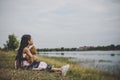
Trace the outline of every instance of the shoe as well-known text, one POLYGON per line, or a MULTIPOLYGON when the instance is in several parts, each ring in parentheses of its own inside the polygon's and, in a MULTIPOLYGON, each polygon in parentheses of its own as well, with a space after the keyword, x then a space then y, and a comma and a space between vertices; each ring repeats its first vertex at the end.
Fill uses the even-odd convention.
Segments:
POLYGON ((63 65, 61 69, 62 71, 62 76, 65 76, 68 70, 70 65, 68 64, 64 66, 63 65))

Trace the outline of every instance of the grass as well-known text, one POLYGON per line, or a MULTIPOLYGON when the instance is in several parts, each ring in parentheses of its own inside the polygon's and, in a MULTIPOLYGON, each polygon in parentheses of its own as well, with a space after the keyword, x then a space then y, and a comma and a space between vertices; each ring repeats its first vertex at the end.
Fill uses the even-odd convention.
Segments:
POLYGON ((55 73, 51 72, 44 71, 40 71, 24 70, 20 69, 16 70, 14 68, 14 62, 15 56, 15 52, 11 51, 5 52, 7 51, 0 51, 0 80, 119 80, 120 78, 119 76, 116 76, 105 73, 100 72, 90 69, 89 69, 82 67, 77 63, 69 61, 69 59, 68 58, 56 57, 39 56, 39 59, 38 60, 47 62, 47 63, 55 66, 56 67, 61 67, 61 66, 66 64, 70 64, 70 68, 66 76, 64 77, 61 76, 55 73))

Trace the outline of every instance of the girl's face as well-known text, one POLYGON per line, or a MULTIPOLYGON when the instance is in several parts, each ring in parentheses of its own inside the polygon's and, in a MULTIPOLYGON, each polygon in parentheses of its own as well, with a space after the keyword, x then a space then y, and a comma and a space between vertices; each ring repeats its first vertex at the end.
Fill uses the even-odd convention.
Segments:
POLYGON ((32 38, 28 41, 29 45, 33 45, 33 41, 32 38))

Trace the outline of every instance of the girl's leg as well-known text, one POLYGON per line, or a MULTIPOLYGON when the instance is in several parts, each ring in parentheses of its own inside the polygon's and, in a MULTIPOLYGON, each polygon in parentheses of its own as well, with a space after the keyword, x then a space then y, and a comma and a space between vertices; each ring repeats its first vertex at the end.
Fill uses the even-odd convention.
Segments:
POLYGON ((62 75, 63 76, 65 76, 68 70, 70 65, 68 64, 66 65, 65 65, 60 68, 54 68, 50 69, 62 75))
POLYGON ((44 62, 39 62, 35 65, 39 65, 37 67, 33 67, 32 71, 33 70, 45 70, 47 66, 48 65, 44 62))
POLYGON ((60 68, 51 68, 51 71, 53 71, 61 75, 62 73, 62 69, 60 68))
POLYGON ((39 71, 46 70, 44 69, 40 68, 42 69, 38 68, 32 68, 32 70, 41 70, 39 71))
MULTIPOLYGON (((66 75, 67 71, 69 68, 69 64, 65 65, 60 68, 56 68, 52 67, 50 70, 60 74, 64 76, 66 75)), ((33 68, 33 70, 45 70, 46 69, 48 65, 44 62, 40 62, 39 66, 37 68, 33 68)))
POLYGON ((61 68, 51 68, 52 71, 61 71, 61 68))

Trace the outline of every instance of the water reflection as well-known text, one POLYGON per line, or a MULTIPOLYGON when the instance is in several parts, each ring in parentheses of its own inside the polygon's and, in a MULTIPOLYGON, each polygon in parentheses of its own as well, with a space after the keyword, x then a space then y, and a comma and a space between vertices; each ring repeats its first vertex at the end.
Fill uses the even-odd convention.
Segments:
POLYGON ((83 51, 79 52, 40 52, 40 55, 54 56, 57 57, 71 57, 70 60, 72 61, 79 62, 80 64, 80 65, 91 68, 101 71, 108 72, 111 74, 119 75, 120 73, 120 51, 83 51))

